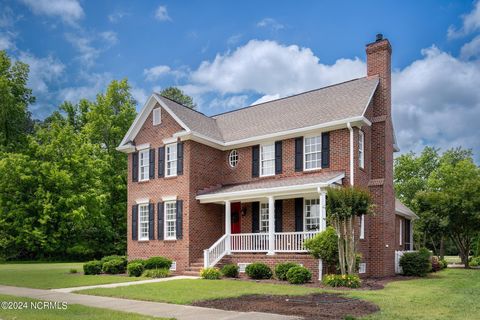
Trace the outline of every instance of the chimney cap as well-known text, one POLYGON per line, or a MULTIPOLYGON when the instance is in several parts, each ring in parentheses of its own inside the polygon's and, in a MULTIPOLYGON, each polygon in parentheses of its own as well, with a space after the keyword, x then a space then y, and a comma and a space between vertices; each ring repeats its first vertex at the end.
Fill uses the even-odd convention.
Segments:
POLYGON ((379 33, 377 34, 376 35, 376 42, 383 40, 383 34, 379 33))

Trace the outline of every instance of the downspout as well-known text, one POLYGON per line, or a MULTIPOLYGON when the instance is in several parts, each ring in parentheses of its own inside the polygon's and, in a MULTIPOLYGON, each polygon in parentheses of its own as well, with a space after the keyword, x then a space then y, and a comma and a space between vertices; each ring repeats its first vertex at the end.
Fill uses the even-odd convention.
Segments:
POLYGON ((353 129, 350 122, 347 123, 347 128, 349 129, 350 135, 350 180, 350 185, 353 186, 354 184, 354 134, 353 129))

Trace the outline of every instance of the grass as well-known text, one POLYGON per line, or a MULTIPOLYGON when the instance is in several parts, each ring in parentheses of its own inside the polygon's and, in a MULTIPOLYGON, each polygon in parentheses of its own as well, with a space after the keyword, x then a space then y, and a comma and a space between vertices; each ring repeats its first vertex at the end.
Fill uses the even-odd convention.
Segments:
MULTIPOLYGON (((468 319, 477 319, 480 312, 480 305, 477 300, 480 295, 480 270, 448 269, 436 274, 431 274, 428 278, 402 281, 391 282, 383 290, 359 290, 342 292, 348 296, 359 298, 373 302, 380 307, 381 311, 366 318, 374 320, 383 319, 468 319)), ((247 294, 282 294, 299 295, 323 291, 319 289, 300 286, 282 285, 241 281, 221 280, 176 280, 167 282, 138 285, 126 287, 83 290, 81 293, 106 296, 111 296, 134 299, 166 302, 180 304, 189 304, 193 301, 220 298, 235 297, 247 294)))
POLYGON ((160 318, 155 318, 132 313, 126 313, 105 309, 89 307, 74 304, 68 305, 66 309, 36 310, 30 308, 30 302, 38 302, 39 300, 4 295, 0 295, 0 301, 13 301, 27 303, 28 309, 16 310, 6 310, 0 307, 0 319, 7 320, 31 320, 51 320, 62 319, 77 320, 81 319, 106 320, 115 319, 132 320, 162 319, 160 318))
POLYGON ((83 275, 83 263, 16 263, 12 264, 8 263, 6 264, 0 264, 0 285, 6 285, 45 289, 71 287, 83 286, 114 283, 140 280, 143 278, 135 278, 123 276, 105 275, 83 275), (70 269, 76 269, 79 273, 70 273, 70 269))

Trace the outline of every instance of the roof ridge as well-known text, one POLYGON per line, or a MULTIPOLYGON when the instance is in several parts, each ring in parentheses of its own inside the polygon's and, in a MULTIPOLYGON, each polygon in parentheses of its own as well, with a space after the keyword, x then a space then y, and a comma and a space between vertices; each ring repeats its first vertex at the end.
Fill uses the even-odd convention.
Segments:
POLYGON ((359 80, 364 79, 370 79, 371 77, 364 76, 366 77, 361 77, 352 79, 337 83, 322 87, 305 91, 291 95, 272 100, 252 105, 247 106, 232 110, 224 112, 210 116, 212 118, 217 119, 215 117, 243 110, 250 108, 255 107, 269 103, 295 97, 301 95, 325 89, 340 85, 359 80))
POLYGON ((211 117, 197 110, 184 105, 183 104, 178 102, 174 100, 164 96, 157 92, 155 92, 153 93, 159 96, 159 97, 164 98, 179 105, 180 106, 192 111, 193 111, 202 115, 208 118, 212 118, 211 117))

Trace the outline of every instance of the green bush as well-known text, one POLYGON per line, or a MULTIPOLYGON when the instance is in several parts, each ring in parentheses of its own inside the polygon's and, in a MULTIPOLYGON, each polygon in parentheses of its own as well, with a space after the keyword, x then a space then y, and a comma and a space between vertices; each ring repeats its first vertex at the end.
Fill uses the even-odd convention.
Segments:
POLYGON ((440 261, 441 269, 446 269, 448 267, 448 263, 445 259, 441 259, 440 261))
POLYGON ((416 252, 406 252, 400 259, 400 265, 402 269, 403 274, 409 276, 419 276, 423 277, 427 275, 430 271, 432 267, 430 260, 430 252, 423 250, 416 252))
POLYGON ((332 287, 338 287, 359 288, 361 285, 361 281, 358 275, 344 275, 330 274, 324 276, 322 281, 323 283, 332 287))
POLYGON ((116 274, 125 273, 126 266, 125 261, 126 260, 120 259, 114 259, 106 262, 102 264, 102 270, 104 273, 111 274, 116 274))
POLYGON ((88 262, 83 265, 84 274, 87 275, 94 275, 101 274, 102 272, 102 262, 97 260, 93 260, 88 262))
POLYGON ((152 257, 144 261, 144 268, 147 269, 170 269, 170 268, 172 264, 172 260, 159 256, 155 256, 157 257, 152 257))
POLYGON ((338 263, 338 237, 334 228, 330 226, 326 228, 326 230, 319 233, 312 238, 305 241, 304 245, 311 255, 317 259, 321 259, 327 268, 333 272, 334 272, 336 264, 338 263))
POLYGON ((129 262, 127 266, 127 270, 128 276, 133 277, 140 277, 144 271, 144 267, 142 263, 133 261, 134 262, 129 262))
POLYGON ((165 278, 169 276, 170 274, 170 270, 165 268, 160 268, 158 269, 147 269, 143 272, 142 276, 144 277, 155 278, 165 278))
POLYGON ((476 257, 472 257, 470 263, 468 264, 472 267, 475 267, 480 266, 480 256, 476 257))
POLYGON ((233 264, 227 264, 223 266, 221 270, 222 275, 226 277, 234 278, 238 277, 239 271, 239 267, 233 264))
POLYGON ((102 264, 103 264, 110 261, 115 260, 121 259, 119 260, 125 261, 125 265, 127 264, 127 260, 126 256, 114 255, 109 255, 111 256, 106 256, 101 259, 102 264))
POLYGON ((69 257, 73 260, 80 261, 85 261, 93 259, 95 254, 95 251, 90 248, 83 245, 75 245, 75 246, 67 248, 66 252, 69 257))
POLYGON ((77 269, 73 268, 69 270, 69 273, 74 274, 78 273, 77 269))
POLYGON ((291 268, 299 266, 298 264, 290 262, 285 262, 287 263, 281 263, 276 265, 275 268, 275 275, 278 280, 285 281, 287 280, 287 273, 291 268))
POLYGON ((306 268, 302 266, 296 266, 289 269, 286 275, 286 277, 289 283, 294 284, 302 284, 310 281, 312 277, 312 273, 306 268))
POLYGON ((245 271, 248 276, 253 279, 270 279, 272 276, 272 271, 266 264, 256 262, 258 263, 252 263, 247 266, 245 271))
POLYGON ((128 264, 132 263, 136 262, 134 263, 138 263, 142 264, 143 267, 145 263, 145 260, 144 259, 136 258, 138 259, 133 259, 128 261, 128 264))
POLYGON ((200 272, 200 276, 204 279, 212 280, 216 280, 221 278, 221 273, 219 269, 218 268, 210 267, 208 268, 203 268, 200 272))

